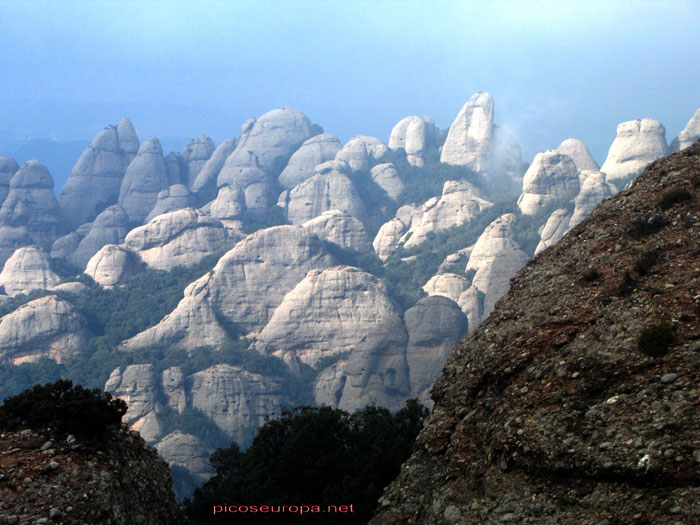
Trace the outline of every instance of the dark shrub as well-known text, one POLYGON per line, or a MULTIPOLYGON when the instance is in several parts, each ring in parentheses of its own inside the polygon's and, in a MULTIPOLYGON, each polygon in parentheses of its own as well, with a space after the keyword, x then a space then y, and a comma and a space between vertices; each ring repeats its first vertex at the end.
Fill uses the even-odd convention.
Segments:
POLYGON ((645 215, 637 216, 630 221, 629 232, 634 236, 641 237, 653 234, 669 224, 668 220, 663 214, 658 214, 650 217, 645 215))
POLYGON ((638 349, 644 354, 651 357, 659 357, 666 354, 674 339, 673 331, 671 325, 664 321, 660 321, 649 324, 642 329, 637 339, 638 349))
POLYGON ((640 275, 644 275, 648 274, 651 269, 658 261, 659 257, 659 253, 655 250, 645 251, 635 263, 635 269, 640 275))
POLYGON ((125 402, 97 389, 90 390, 78 385, 74 386, 70 380, 60 380, 54 383, 48 383, 43 386, 38 385, 18 395, 6 399, 0 409, 0 427, 12 429, 21 426, 36 428, 50 426, 60 433, 66 432, 84 436, 93 436, 101 433, 110 425, 118 425, 127 409, 125 402))
POLYGON ((584 281, 588 282, 592 282, 600 278, 601 276, 600 272, 595 268, 590 267, 587 271, 584 272, 583 277, 584 281))
POLYGON ((659 200, 657 204, 659 208, 663 210, 667 210, 676 204, 684 202, 689 200, 692 198, 692 194, 688 190, 684 188, 676 188, 664 193, 659 200))

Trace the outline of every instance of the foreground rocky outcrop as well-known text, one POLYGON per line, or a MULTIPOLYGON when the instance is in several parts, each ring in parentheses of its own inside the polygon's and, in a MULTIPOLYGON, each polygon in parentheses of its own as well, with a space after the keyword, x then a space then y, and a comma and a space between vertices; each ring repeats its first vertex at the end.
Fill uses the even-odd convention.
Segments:
POLYGON ((398 479, 386 489, 372 524, 519 523, 696 523, 700 518, 700 453, 698 442, 697 400, 700 396, 700 336, 698 242, 700 238, 700 142, 682 152, 652 164, 631 188, 604 202, 556 246, 543 252, 511 281, 511 292, 499 302, 493 314, 455 348, 432 392, 435 407, 398 479), (662 210, 658 201, 683 194, 662 210), (668 338, 645 335, 651 325, 668 338))
POLYGON ((0 434, 0 465, 2 469, 2 502, 0 506, 0 522, 9 524, 60 523, 110 523, 116 525, 184 523, 184 519, 175 501, 170 471, 164 460, 135 433, 122 427, 109 430, 98 439, 53 435, 50 429, 20 429, 0 434))

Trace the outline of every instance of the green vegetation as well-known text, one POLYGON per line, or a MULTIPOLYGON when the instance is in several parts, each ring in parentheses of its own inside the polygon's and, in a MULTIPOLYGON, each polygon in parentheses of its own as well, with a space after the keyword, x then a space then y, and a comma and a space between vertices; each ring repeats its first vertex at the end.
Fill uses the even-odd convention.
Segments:
POLYGON ((674 336, 672 327, 667 321, 660 321, 649 324, 642 329, 637 339, 638 349, 645 355, 652 357, 660 357, 667 354, 670 347, 674 340, 674 336))
POLYGON ((119 425, 127 409, 125 402, 97 389, 89 390, 79 385, 73 386, 72 381, 60 380, 54 383, 48 383, 43 386, 35 385, 32 389, 4 400, 0 408, 0 428, 13 429, 22 426, 35 429, 50 426, 60 433, 71 433, 83 436, 94 436, 99 434, 111 425, 119 425))
MULTIPOLYGON (((413 400, 394 416, 384 408, 371 406, 353 414, 331 408, 301 407, 283 413, 279 419, 270 420, 259 430, 251 446, 243 453, 236 444, 212 453, 211 462, 216 475, 195 492, 193 500, 185 502, 186 513, 196 523, 226 523, 232 517, 226 514, 212 515, 213 505, 316 505, 325 510, 328 505, 353 505, 353 512, 333 514, 332 523, 366 523, 370 517, 383 488, 398 474, 400 466, 410 455, 417 435, 429 411, 413 400)), ((311 513, 305 514, 285 513, 283 518, 278 514, 236 514, 237 523, 290 523, 329 523, 328 515, 311 513)))
POLYGON ((676 204, 688 201, 692 198, 692 194, 685 188, 676 188, 662 194, 657 203, 658 207, 662 210, 668 210, 676 204))

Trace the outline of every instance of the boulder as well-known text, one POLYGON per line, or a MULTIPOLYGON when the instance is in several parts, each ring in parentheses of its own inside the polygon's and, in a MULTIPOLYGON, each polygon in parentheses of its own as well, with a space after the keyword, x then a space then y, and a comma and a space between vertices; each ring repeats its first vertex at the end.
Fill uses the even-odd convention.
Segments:
POLYGON ((324 212, 320 215, 304 223, 302 226, 322 239, 336 244, 342 247, 354 250, 360 252, 368 252, 372 251, 372 246, 362 223, 347 212, 339 210, 330 210, 324 212))
POLYGON ((185 208, 196 206, 196 198, 185 185, 177 184, 164 189, 157 194, 156 202, 153 208, 148 215, 145 220, 147 222, 160 215, 185 208))
POLYGON ((217 178, 227 158, 235 149, 238 143, 238 138, 231 138, 220 144, 202 167, 191 186, 191 190, 202 197, 201 202, 205 202, 216 195, 217 178))
POLYGON ((259 352, 274 355, 290 363, 300 361, 313 367, 320 359, 346 354, 362 347, 366 353, 376 350, 379 354, 389 347, 405 344, 406 336, 399 309, 390 298, 385 284, 375 276, 353 267, 339 266, 320 270, 311 270, 301 282, 286 295, 256 340, 255 349, 259 352))
POLYGON ((408 343, 406 351, 406 358, 409 370, 410 390, 410 396, 421 399, 429 399, 427 392, 441 373, 446 360, 452 349, 462 338, 467 333, 468 325, 467 318, 455 301, 443 296, 433 296, 421 299, 417 304, 405 312, 404 319, 408 336, 408 343))
POLYGON ((575 196, 579 191, 579 184, 578 171, 574 162, 568 155, 564 155, 554 150, 550 150, 537 154, 524 176, 522 189, 522 193, 517 202, 522 214, 533 215, 549 203, 575 196))
POLYGON ((278 179, 280 184, 287 189, 291 189, 314 175, 315 166, 334 159, 336 155, 341 149, 341 144, 339 140, 331 134, 324 133, 310 138, 304 142, 301 146, 291 157, 278 179))
POLYGON ((102 247, 88 262, 86 266, 85 273, 89 276, 97 283, 106 288, 123 285, 124 284, 145 270, 145 265, 134 251, 122 246, 109 244, 102 247))
POLYGON ((10 182, 14 174, 19 170, 19 166, 13 158, 6 156, 0 156, 0 206, 3 203, 10 189, 10 182))
POLYGON ((153 137, 144 142, 139 149, 137 154, 126 170, 120 189, 118 202, 128 214, 130 221, 133 225, 142 224, 156 203, 157 197, 160 191, 168 187, 168 179, 161 145, 157 138, 153 137))
POLYGON ((406 248, 419 245, 427 239, 430 233, 436 233, 468 222, 481 212, 494 204, 482 198, 477 189, 467 181, 447 181, 444 185, 441 197, 437 200, 431 199, 422 206, 422 216, 412 224, 407 233, 403 236, 402 240, 406 248))
POLYGON ((565 207, 554 211, 547 220, 540 233, 540 240, 534 253, 536 255, 545 249, 559 242, 570 229, 570 223, 573 212, 565 207))
POLYGON ((665 128, 661 123, 653 119, 645 118, 645 119, 623 122, 617 126, 617 135, 610 148, 606 159, 600 170, 606 174, 606 181, 611 183, 622 182, 626 179, 637 176, 651 162, 668 154, 668 149, 665 138, 665 128))
MULTIPOLYGON (((528 262, 529 256, 523 251, 515 240, 513 226, 516 219, 515 214, 505 214, 491 223, 479 237, 475 244, 466 267, 466 271, 475 270, 472 285, 485 294, 484 301, 484 316, 488 316, 493 310, 496 301, 508 292, 510 279, 528 262)), ((475 328, 470 323, 470 329, 475 328)))
MULTIPOLYGON (((84 269, 88 261, 104 246, 108 244, 122 244, 129 230, 129 218, 125 210, 118 205, 112 205, 98 215, 90 226, 89 230, 79 242, 73 251, 64 257, 69 262, 77 268, 84 269)), ((59 252, 61 245, 57 246, 60 239, 53 244, 52 255, 59 252)), ((65 248, 69 247, 70 237, 64 237, 66 244, 65 248)))
POLYGON ((346 143, 336 155, 335 159, 347 162, 351 170, 357 172, 364 172, 368 171, 372 162, 378 160, 388 151, 388 147, 377 138, 365 136, 355 136, 346 143))
POLYGON ((394 165, 390 163, 384 163, 374 166, 370 171, 370 175, 372 179, 378 186, 384 190, 391 199, 396 200, 400 195, 404 189, 404 183, 394 165))
POLYGON ((67 358, 72 357, 85 347, 90 336, 86 320, 70 303, 53 295, 49 295, 29 302, 0 319, 0 359, 9 361, 15 364, 36 361, 43 357, 47 357, 60 363, 67 358))
POLYGON ((183 164, 182 183, 189 188, 192 187, 199 173, 208 160, 210 159, 216 148, 214 143, 209 137, 201 136, 190 140, 179 154, 183 164))
POLYGON ((409 163, 418 167, 423 167, 425 163, 424 157, 429 149, 437 149, 438 143, 439 130, 436 126, 433 120, 427 117, 410 116, 404 118, 396 124, 392 130, 389 141, 389 148, 393 150, 404 149, 409 163))
POLYGON ((563 155, 569 156, 573 161, 578 172, 586 170, 593 171, 598 171, 599 167, 583 142, 574 138, 570 138, 565 140, 558 146, 557 151, 563 155))
POLYGON ((168 270, 178 266, 192 266, 208 255, 225 252, 232 247, 239 238, 230 237, 228 231, 221 222, 208 216, 200 211, 189 207, 158 216, 147 223, 130 231, 125 238, 126 247, 136 252, 149 267, 162 270, 168 270))
POLYGON ((16 250, 6 262, 0 274, 0 286, 3 286, 7 295, 14 296, 21 294, 27 294, 33 290, 41 289, 46 290, 60 283, 60 278, 51 268, 48 256, 44 250, 36 246, 26 246, 16 250))
POLYGON ((334 161, 317 166, 315 175, 297 186, 290 191, 286 205, 288 221, 294 224, 302 224, 328 210, 336 209, 345 211, 359 220, 365 220, 366 213, 363 202, 350 178, 337 168, 343 166, 334 161))
POLYGON ((199 410, 232 438, 240 447, 244 448, 250 445, 258 427, 262 426, 271 414, 280 414, 282 409, 289 401, 280 384, 269 378, 226 364, 219 364, 187 377, 188 389, 190 393, 190 403, 192 407, 199 410))
POLYGON ((135 156, 139 148, 139 140, 129 119, 124 118, 115 126, 108 126, 95 137, 89 148, 85 150, 71 171, 70 175, 63 188, 59 198, 61 226, 68 232, 83 224, 92 221, 104 208, 117 203, 121 185, 126 169, 135 156))
POLYGON ((671 142, 669 149, 669 153, 677 152, 688 147, 697 140, 700 139, 700 107, 684 128, 671 142))

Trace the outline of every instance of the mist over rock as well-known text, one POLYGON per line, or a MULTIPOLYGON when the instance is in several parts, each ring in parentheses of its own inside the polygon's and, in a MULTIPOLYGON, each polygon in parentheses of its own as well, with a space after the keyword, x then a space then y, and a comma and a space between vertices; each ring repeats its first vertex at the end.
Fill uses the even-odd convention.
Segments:
POLYGON ((346 143, 336 155, 335 159, 347 162, 351 170, 362 172, 369 170, 371 161, 381 158, 389 149, 383 142, 376 138, 367 136, 355 136, 346 143))
POLYGON ((118 203, 127 213, 132 224, 142 224, 156 203, 159 192, 168 187, 168 181, 162 149, 158 138, 151 137, 141 145, 136 156, 129 165, 124 176, 119 193, 118 203))
POLYGON ((472 287, 485 294, 484 301, 484 316, 489 315, 493 310, 496 301, 508 292, 510 278, 528 262, 529 256, 523 251, 515 240, 513 226, 516 219, 515 214, 505 214, 491 223, 479 237, 475 244, 466 267, 467 271, 472 270, 476 272, 472 280, 472 287))
POLYGON ((188 142, 179 155, 183 162, 184 172, 182 175, 182 183, 189 188, 192 187, 199 173, 215 151, 215 144, 208 136, 200 136, 188 142))
POLYGON ((466 166, 476 172, 487 171, 494 125, 493 120, 494 104, 491 95, 485 92, 480 92, 473 95, 463 107, 450 127, 441 155, 441 162, 448 164, 466 166))
POLYGON ((61 223, 65 231, 73 230, 82 224, 92 221, 98 214, 108 206, 117 203, 123 178, 127 167, 135 156, 139 148, 139 140, 129 119, 124 118, 115 126, 108 126, 95 137, 89 148, 85 150, 73 168, 58 200, 60 205, 61 223))
POLYGON ((424 157, 429 149, 437 149, 438 143, 439 130, 436 126, 433 120, 428 117, 410 116, 404 118, 395 125, 391 132, 389 143, 389 148, 393 150, 404 149, 409 163, 418 167, 423 167, 425 162, 424 157))
POLYGON ((321 358, 345 354, 362 347, 364 352, 381 352, 386 348, 405 343, 406 336, 400 312, 390 298, 385 284, 377 277, 353 267, 340 266, 321 270, 312 270, 284 298, 257 339, 255 347, 258 352, 272 354, 290 363, 298 361, 314 366, 321 358))
POLYGON ((88 262, 86 266, 85 273, 89 276, 97 283, 106 288, 123 285, 124 284, 145 270, 145 265, 138 255, 132 250, 120 245, 109 244, 102 247, 88 262))
POLYGON ((375 166, 369 171, 373 181, 384 190, 391 199, 396 200, 404 189, 404 184, 398 172, 392 163, 383 163, 375 166))
POLYGON ((289 401, 280 384, 269 378, 226 364, 219 364, 190 376, 187 380, 191 406, 199 410, 241 446, 245 447, 250 444, 257 428, 263 425, 270 414, 278 414, 289 401))
POLYGON ((405 312, 404 319, 408 336, 408 343, 406 351, 406 358, 409 370, 411 397, 416 397, 432 408, 432 402, 429 396, 429 390, 433 382, 439 377, 445 362, 455 344, 459 342, 467 332, 468 326, 467 318, 455 301, 438 295, 421 299, 415 306, 405 312))
POLYGON ((586 170, 593 171, 597 171, 600 169, 596 162, 583 142, 574 138, 570 138, 563 141, 556 150, 561 154, 569 156, 573 161, 576 167, 579 172, 586 170))
POLYGON ((322 239, 336 244, 344 248, 348 248, 360 252, 368 252, 372 251, 372 246, 369 238, 361 221, 344 211, 340 210, 330 210, 323 213, 319 216, 304 223, 302 226, 322 239))
POLYGON ((697 140, 700 139, 700 108, 699 108, 684 128, 671 142, 669 149, 669 153, 677 152, 688 147, 697 140))
POLYGON ((280 184, 287 189, 291 189, 314 175, 316 166, 334 159, 342 146, 339 140, 329 133, 324 133, 310 138, 304 142, 298 150, 292 155, 283 171, 278 178, 280 184))
POLYGON ((35 244, 49 251, 56 236, 58 220, 58 203, 53 191, 54 181, 46 167, 36 160, 31 160, 23 165, 13 176, 10 182, 10 189, 0 209, 0 265, 4 263, 11 254, 22 245, 35 244))
POLYGON ((366 213, 363 202, 350 178, 339 170, 344 170, 346 165, 337 161, 331 161, 317 166, 315 175, 297 186, 289 192, 286 206, 288 220, 293 224, 302 224, 326 211, 336 209, 345 211, 360 220, 365 219, 366 213))
MULTIPOLYGON (((100 213, 90 225, 89 230, 76 247, 64 258, 78 268, 85 268, 89 260, 104 246, 108 244, 122 244, 129 230, 129 218, 125 210, 118 205, 113 205, 100 213)), ((52 254, 57 253, 60 248, 57 239, 52 248, 52 254)))
POLYGON ((610 148, 606 159, 600 170, 606 174, 606 181, 614 183, 639 174, 651 162, 667 155, 668 150, 665 138, 665 128, 659 121, 648 118, 624 122, 617 126, 617 135, 610 148))
POLYGON ((208 216, 199 210, 187 208, 157 216, 146 224, 133 229, 126 235, 125 242, 126 247, 136 252, 149 267, 162 270, 168 270, 177 266, 189 266, 195 264, 207 255, 224 252, 231 248, 239 238, 230 236, 228 231, 221 222, 208 216))
POLYGON ((153 445, 162 432, 162 427, 157 417, 158 413, 163 411, 158 399, 158 381, 153 364, 138 364, 125 367, 123 371, 119 368, 115 369, 111 374, 105 385, 104 390, 125 401, 129 408, 121 420, 134 430, 138 431, 143 439, 153 445))
POLYGON ((49 258, 44 250, 36 246, 26 246, 16 250, 5 263, 0 276, 0 286, 4 286, 6 295, 13 296, 20 294, 27 294, 33 290, 41 289, 46 290, 60 283, 60 278, 51 268, 49 258))
POLYGON ((190 207, 196 206, 196 198, 185 185, 177 184, 164 189, 157 194, 157 199, 155 205, 144 221, 147 222, 159 215, 190 207))
POLYGON ((519 207, 523 214, 532 215, 551 202, 578 194, 580 186, 577 167, 572 159, 567 155, 562 154, 555 150, 551 150, 537 154, 524 176, 522 193, 517 202, 519 207))
POLYGON ((465 181, 448 181, 444 184, 441 197, 437 200, 431 199, 422 206, 422 216, 411 224, 410 228, 403 238, 405 247, 417 246, 426 240, 430 233, 436 233, 466 223, 484 210, 494 205, 482 197, 477 189, 471 184, 465 181))
POLYGON ((14 159, 8 156, 0 156, 0 205, 3 203, 9 191, 11 178, 19 170, 19 166, 14 159))
POLYGON ((227 158, 235 149, 238 143, 238 138, 231 138, 219 145, 202 167, 191 186, 191 190, 195 193, 203 195, 203 201, 205 202, 216 195, 217 178, 227 158))
POLYGON ((87 343, 90 334, 84 317, 68 302, 53 295, 49 295, 29 302, 0 319, 0 359, 8 360, 14 364, 36 361, 44 356, 60 362, 78 353, 87 343))
POLYGON ((281 108, 269 112, 256 119, 246 122, 242 128, 242 135, 235 149, 228 157, 218 176, 217 186, 231 185, 246 191, 246 204, 249 208, 258 207, 265 208, 271 203, 266 200, 257 206, 252 206, 248 194, 248 186, 252 184, 265 187, 256 189, 258 193, 272 191, 272 177, 279 175, 293 153, 310 137, 319 134, 320 130, 302 113, 292 108, 281 108), (250 173, 245 173, 253 167, 267 177, 257 177, 251 181, 250 173))

